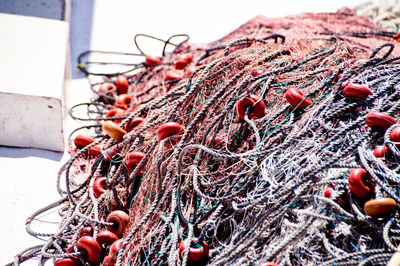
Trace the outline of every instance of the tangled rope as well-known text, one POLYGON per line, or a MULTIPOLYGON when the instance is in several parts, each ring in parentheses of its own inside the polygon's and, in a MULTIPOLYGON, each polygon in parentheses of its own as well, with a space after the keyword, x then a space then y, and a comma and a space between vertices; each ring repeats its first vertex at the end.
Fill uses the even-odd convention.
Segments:
POLYGON ((400 153, 396 145, 400 138, 399 108, 400 104, 400 68, 398 52, 394 44, 395 33, 385 31, 367 20, 345 10, 337 13, 307 14, 280 19, 257 17, 217 42, 201 46, 187 43, 187 39, 175 44, 172 53, 164 53, 162 58, 139 54, 145 61, 113 73, 95 72, 87 63, 79 65, 88 76, 96 96, 92 102, 74 107, 70 113, 75 119, 96 122, 76 130, 86 133, 75 136, 71 159, 60 169, 57 188, 62 199, 34 213, 27 221, 27 229, 30 234, 49 238, 45 244, 27 249, 16 256, 15 265, 36 256, 42 261, 52 258, 58 266, 63 262, 111 265, 175 264, 190 265, 276 265, 355 264, 370 265, 386 264, 400 244, 399 214, 397 205, 400 201, 398 186, 400 179, 398 161, 400 153), (31 226, 38 215, 58 206, 62 219, 56 233, 37 233, 31 226), (77 116, 75 110, 86 106, 87 117, 77 116))
POLYGON ((396 0, 380 0, 376 1, 371 1, 363 3, 355 7, 354 9, 357 14, 365 16, 372 20, 373 22, 381 25, 387 29, 393 31, 398 32, 400 29, 400 1, 396 0))

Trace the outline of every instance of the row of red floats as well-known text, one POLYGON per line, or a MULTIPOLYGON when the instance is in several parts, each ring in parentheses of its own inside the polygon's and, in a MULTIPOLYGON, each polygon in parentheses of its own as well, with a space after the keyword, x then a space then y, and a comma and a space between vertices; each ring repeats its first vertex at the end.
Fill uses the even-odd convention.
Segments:
MULTIPOLYGON (((187 53, 186 54, 182 54, 178 56, 175 62, 174 68, 169 69, 165 74, 165 79, 166 81, 170 81, 179 79, 183 79, 185 75, 185 72, 183 71, 189 64, 193 62, 193 58, 191 54, 187 53)), ((145 65, 148 67, 152 67, 162 62, 162 58, 158 57, 155 57, 147 55, 145 59, 145 65)), ((187 78, 188 77, 193 73, 193 69, 189 67, 186 71, 187 78)))
MULTIPOLYGON (((360 99, 364 99, 371 95, 373 95, 372 91, 367 87, 363 85, 355 84, 348 84, 343 86, 343 96, 346 98, 360 99)), ((302 109, 307 107, 311 105, 311 101, 305 98, 303 93, 300 91, 294 88, 289 88, 285 94, 286 99, 293 108, 302 109)))
MULTIPOLYGON (((108 265, 112 266, 116 263, 117 253, 121 247, 124 240, 121 238, 129 223, 129 215, 122 211, 118 210, 110 213, 105 220, 113 225, 106 226, 106 230, 100 231, 97 235, 96 240, 93 236, 93 227, 85 227, 80 231, 80 236, 75 245, 77 250, 82 253, 82 257, 89 263, 92 265, 96 265, 103 261, 103 265, 108 265)), ((54 266, 77 266, 81 265, 79 259, 76 257, 71 257, 69 258, 63 258, 55 261, 54 266)), ((73 253, 75 247, 71 246, 67 249, 67 253, 73 253)))
MULTIPOLYGON (((96 239, 93 236, 93 227, 86 227, 81 230, 80 236, 75 245, 78 252, 82 252, 82 257, 92 265, 98 265, 102 260, 102 265, 114 266, 116 262, 118 253, 122 245, 124 240, 122 237, 129 223, 129 216, 125 212, 117 210, 108 215, 106 221, 113 224, 106 227, 106 230, 99 232, 96 239)), ((193 244, 189 246, 188 259, 189 262, 203 262, 207 260, 209 256, 209 247, 207 243, 196 238, 193 238, 193 244)), ((53 264, 56 266, 77 266, 81 265, 79 260, 76 256, 72 257, 59 259, 53 264)), ((181 260, 183 257, 184 251, 189 244, 189 239, 186 239, 179 242, 179 253, 181 260)), ((73 253, 74 249, 73 246, 68 248, 67 253, 73 253)))
MULTIPOLYGON (((122 245, 124 240, 122 237, 129 223, 130 218, 125 212, 117 210, 108 215, 106 221, 112 224, 111 226, 107 226, 106 229, 98 233, 96 240, 93 236, 93 227, 86 227, 81 230, 80 237, 77 241, 75 246, 78 251, 82 252, 82 257, 92 265, 98 265, 102 260, 102 265, 107 265, 111 266, 115 265, 117 259, 117 255, 122 245)), ((196 238, 193 238, 193 244, 189 246, 188 259, 189 262, 199 262, 206 261, 209 256, 209 247, 207 243, 196 238)), ((77 266, 81 265, 77 257, 75 257, 58 259, 54 264, 56 266, 77 266)), ((189 239, 186 239, 179 242, 179 253, 181 260, 185 249, 189 244, 189 239)), ((68 248, 67 253, 73 253, 74 250, 73 246, 68 248)))

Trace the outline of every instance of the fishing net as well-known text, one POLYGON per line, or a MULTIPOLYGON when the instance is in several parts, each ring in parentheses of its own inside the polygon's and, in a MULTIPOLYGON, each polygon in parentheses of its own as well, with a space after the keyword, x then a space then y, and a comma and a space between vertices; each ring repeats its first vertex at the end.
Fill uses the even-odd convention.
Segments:
POLYGON ((76 119, 90 122, 73 133, 75 146, 71 144, 71 158, 61 169, 58 176, 58 189, 62 199, 34 213, 27 221, 28 232, 36 236, 50 237, 45 244, 27 249, 16 257, 16 264, 34 256, 44 260, 51 258, 57 262, 69 260, 80 263, 111 265, 160 265, 231 265, 277 263, 281 265, 352 264, 375 265, 388 263, 400 242, 399 191, 399 151, 396 145, 400 140, 398 120, 400 103, 400 67, 395 32, 390 32, 348 9, 342 9, 335 13, 306 14, 272 19, 258 16, 216 42, 202 45, 188 44, 186 35, 177 35, 163 41, 163 56, 159 58, 143 54, 122 54, 124 58, 138 57, 140 62, 136 64, 95 61, 92 56, 105 53, 96 51, 85 52, 80 58, 80 68, 87 74, 95 96, 92 102, 75 106, 69 113, 76 119), (122 211, 129 216, 116 249, 106 241, 101 243, 100 254, 85 237, 91 236, 95 241, 106 230, 115 229, 116 221, 108 218, 114 211, 122 211), (56 232, 49 234, 37 232, 33 228, 37 215, 57 207, 62 218, 56 232), (76 110, 86 109, 86 117, 76 115, 76 110), (129 87, 121 85, 124 76, 129 80, 129 87), (119 70, 108 73, 111 65, 119 70))
POLYGON ((357 14, 365 16, 372 20, 373 22, 378 24, 384 27, 389 30, 397 32, 400 30, 400 0, 378 0, 376 1, 369 1, 361 4, 355 7, 354 9, 357 14))

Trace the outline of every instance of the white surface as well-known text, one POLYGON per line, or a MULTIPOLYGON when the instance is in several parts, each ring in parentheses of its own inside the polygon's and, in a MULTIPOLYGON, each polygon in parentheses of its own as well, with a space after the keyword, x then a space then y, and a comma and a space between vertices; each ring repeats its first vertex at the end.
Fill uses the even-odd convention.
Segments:
POLYGON ((3 36, 0 46, 0 107, 0 145, 41 148, 58 151, 64 151, 63 126, 63 94, 66 69, 69 65, 67 50, 68 50, 69 26, 67 22, 25 16, 4 14, 0 14, 0 36, 3 36))
POLYGON ((0 13, 0 34, 1 38, 0 47, 0 78, 2 82, 0 84, 0 91, 35 96, 39 95, 42 96, 56 98, 61 98, 66 64, 66 52, 68 48, 69 28, 68 22, 25 16, 5 14, 0 13))
MULTIPOLYGON (((25 230, 25 221, 36 210, 47 205, 59 197, 56 189, 56 174, 60 166, 60 162, 62 157, 61 153, 47 151, 34 149, 10 148, 2 147, 0 150, 0 169, 2 169, 1 179, 3 188, 0 194, 0 202, 1 220, 0 233, 1 237, 0 246, 0 265, 13 261, 14 255, 26 248, 43 242, 29 235, 25 230)), ((48 222, 53 222, 57 220, 51 216, 46 216, 41 219, 48 222)), ((29 265, 37 265, 37 261, 33 261, 26 264, 29 265)), ((47 228, 52 223, 44 223, 47 228)))
MULTIPOLYGON (((71 28, 71 34, 72 56, 75 61, 78 54, 89 49, 134 52, 133 36, 137 33, 144 33, 166 38, 173 34, 186 33, 190 35, 192 42, 209 42, 220 38, 255 16, 259 14, 271 17, 275 17, 304 12, 320 12, 335 11, 339 8, 346 5, 352 7, 362 2, 361 0, 351 1, 290 1, 286 0, 276 1, 259 0, 237 1, 222 0, 218 1, 161 0, 145 1, 117 0, 112 1, 106 0, 73 1, 71 28)), ((60 154, 50 152, 35 150, 0 148, 0 169, 2 169, 2 177, 6 182, 5 187, 8 192, 0 196, 2 201, 1 208, 2 217, 8 217, 2 221, 2 238, 9 241, 0 241, 0 265, 9 262, 17 252, 40 241, 29 236, 25 231, 23 225, 26 219, 32 212, 57 199, 55 183, 55 179, 60 163, 60 154)), ((80 98, 81 93, 87 85, 86 81, 77 79, 72 81, 70 94, 76 102, 85 102, 85 97, 80 98)), ((23 265, 37 265, 37 261, 31 261, 23 265)), ((73 67, 75 77, 82 77, 73 67)))

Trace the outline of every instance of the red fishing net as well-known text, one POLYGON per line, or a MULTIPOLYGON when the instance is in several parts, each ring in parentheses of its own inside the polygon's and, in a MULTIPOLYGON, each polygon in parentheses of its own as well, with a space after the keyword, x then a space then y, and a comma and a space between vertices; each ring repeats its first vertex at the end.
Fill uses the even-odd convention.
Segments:
POLYGON ((343 262, 347 263, 374 262, 385 263, 391 256, 398 240, 397 220, 397 149, 386 136, 394 129, 398 119, 399 49, 394 49, 395 33, 389 32, 347 9, 342 9, 336 13, 304 14, 282 18, 256 17, 216 42, 200 45, 183 42, 161 58, 147 56, 144 62, 132 67, 136 70, 122 74, 94 75, 88 63, 79 65, 90 77, 101 76, 91 85, 97 96, 87 107, 88 121, 108 121, 101 124, 88 125, 81 134, 93 137, 88 139, 74 135, 76 148, 71 148, 72 158, 61 170, 59 177, 66 185, 65 189, 58 188, 64 198, 57 203, 63 206, 60 228, 40 251, 30 253, 61 260, 88 261, 92 264, 111 262, 126 265, 190 264, 194 265, 259 264, 267 262, 295 265, 343 262), (366 164, 371 165, 369 185, 365 198, 352 198, 347 177, 352 168, 366 168, 366 164), (383 204, 387 210, 377 215, 364 207, 367 199, 389 199, 383 204), (105 242, 100 236, 105 230, 114 231, 123 226, 118 245, 105 242), (390 150, 384 162, 372 156, 372 149, 379 144, 385 144, 390 150), (82 228, 92 228, 92 239, 88 240, 82 236, 82 228), (127 220, 114 212, 119 210, 129 215, 127 220), (102 252, 93 242, 100 241, 102 252))

